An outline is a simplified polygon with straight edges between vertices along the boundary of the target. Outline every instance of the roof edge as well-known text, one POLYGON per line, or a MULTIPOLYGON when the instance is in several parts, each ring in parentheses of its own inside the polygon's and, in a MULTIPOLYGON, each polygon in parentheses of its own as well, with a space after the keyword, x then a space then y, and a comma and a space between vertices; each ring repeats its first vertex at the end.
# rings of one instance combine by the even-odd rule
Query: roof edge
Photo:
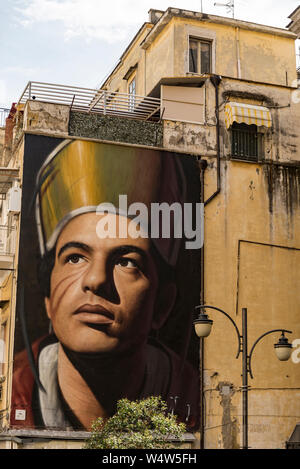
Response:
POLYGON ((201 20, 212 23, 222 24, 226 25, 259 32, 263 32, 269 34, 274 34, 280 36, 296 39, 297 35, 289 30, 272 26, 264 25, 231 18, 214 15, 198 12, 169 7, 157 22, 142 42, 141 47, 146 50, 152 42, 170 21, 171 19, 176 17, 201 20))

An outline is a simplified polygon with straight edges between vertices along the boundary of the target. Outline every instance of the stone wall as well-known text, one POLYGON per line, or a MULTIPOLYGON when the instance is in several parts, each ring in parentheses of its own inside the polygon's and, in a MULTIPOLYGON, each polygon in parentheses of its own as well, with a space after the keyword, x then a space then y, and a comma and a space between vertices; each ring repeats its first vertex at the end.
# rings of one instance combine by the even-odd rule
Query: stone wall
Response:
POLYGON ((69 123, 69 135, 79 137, 121 142, 147 146, 163 147, 163 128, 161 123, 155 122, 135 120, 122 117, 109 116, 105 116, 98 114, 89 114, 75 111, 71 111, 69 123))

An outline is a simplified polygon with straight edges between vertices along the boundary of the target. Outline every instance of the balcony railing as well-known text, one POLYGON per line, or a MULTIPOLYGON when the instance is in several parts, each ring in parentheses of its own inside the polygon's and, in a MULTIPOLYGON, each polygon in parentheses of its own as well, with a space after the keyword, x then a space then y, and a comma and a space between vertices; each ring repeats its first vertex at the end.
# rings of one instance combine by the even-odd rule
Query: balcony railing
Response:
POLYGON ((6 118, 8 117, 10 110, 6 108, 1 108, 0 106, 0 127, 5 127, 6 123, 6 118))
POLYGON ((105 115, 118 116, 142 120, 158 120, 160 117, 160 99, 156 98, 109 91, 54 84, 35 82, 29 82, 21 96, 18 104, 23 104, 30 100, 36 100, 51 103, 68 105, 73 110, 81 111, 89 113, 97 113, 105 115))

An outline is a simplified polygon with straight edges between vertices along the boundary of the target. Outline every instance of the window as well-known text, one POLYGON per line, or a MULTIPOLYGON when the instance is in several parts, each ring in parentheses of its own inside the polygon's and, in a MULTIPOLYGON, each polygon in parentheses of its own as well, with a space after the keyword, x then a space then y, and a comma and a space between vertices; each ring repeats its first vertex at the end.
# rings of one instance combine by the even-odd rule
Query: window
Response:
POLYGON ((128 86, 129 100, 129 111, 133 111, 134 109, 135 103, 136 85, 136 78, 134 77, 130 82, 128 86))
POLYGON ((194 73, 202 74, 207 73, 211 73, 211 42, 192 38, 190 38, 189 43, 189 72, 194 73))
POLYGON ((239 124, 234 122, 231 128, 231 153, 233 158, 249 160, 250 161, 258 161, 259 158, 263 156, 263 134, 258 132, 258 129, 256 125, 248 125, 243 123, 239 124))

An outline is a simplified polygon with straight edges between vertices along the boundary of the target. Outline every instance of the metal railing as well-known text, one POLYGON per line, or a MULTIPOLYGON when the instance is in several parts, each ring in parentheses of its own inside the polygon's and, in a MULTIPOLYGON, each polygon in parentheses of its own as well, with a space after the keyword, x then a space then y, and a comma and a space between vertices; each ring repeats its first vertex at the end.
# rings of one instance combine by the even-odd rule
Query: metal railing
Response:
POLYGON ((6 118, 8 117, 10 110, 10 109, 0 107, 0 127, 5 127, 6 123, 6 118))
POLYGON ((28 100, 36 100, 51 103, 68 105, 73 110, 81 111, 91 113, 99 113, 105 115, 119 116, 143 120, 147 120, 152 119, 157 121, 160 117, 160 99, 123 93, 70 86, 29 81, 19 100, 18 104, 24 104, 28 100))

